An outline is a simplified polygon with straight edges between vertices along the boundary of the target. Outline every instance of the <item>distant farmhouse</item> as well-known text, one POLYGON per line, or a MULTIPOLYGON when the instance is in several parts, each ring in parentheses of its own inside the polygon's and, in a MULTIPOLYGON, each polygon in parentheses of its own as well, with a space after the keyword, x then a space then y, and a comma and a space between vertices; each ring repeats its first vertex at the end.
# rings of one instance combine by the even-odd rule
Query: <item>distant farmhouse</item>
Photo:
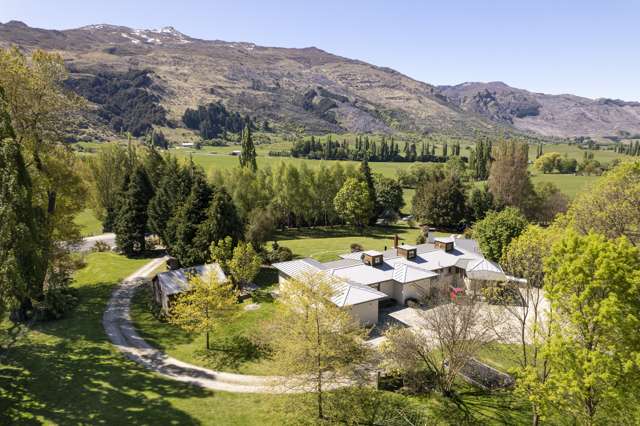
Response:
POLYGON ((279 281, 281 285, 290 279, 317 273, 326 274, 335 279, 335 294, 332 299, 335 304, 347 310, 363 324, 375 324, 378 320, 380 307, 392 304, 405 304, 410 301, 419 301, 425 297, 446 295, 453 289, 460 288, 466 291, 473 292, 491 283, 507 281, 509 279, 499 265, 484 258, 475 240, 451 237, 439 238, 428 237, 427 243, 414 246, 397 244, 397 238, 394 248, 381 252, 372 250, 341 255, 341 260, 324 263, 308 258, 273 264, 279 272, 279 281))

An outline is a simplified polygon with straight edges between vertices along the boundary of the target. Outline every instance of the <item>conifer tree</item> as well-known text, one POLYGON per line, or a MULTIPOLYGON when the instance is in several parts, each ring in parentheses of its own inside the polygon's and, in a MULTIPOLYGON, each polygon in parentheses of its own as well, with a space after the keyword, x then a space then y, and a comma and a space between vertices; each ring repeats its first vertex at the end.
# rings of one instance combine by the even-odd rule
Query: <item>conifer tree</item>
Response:
POLYGON ((250 126, 246 125, 242 133, 241 152, 239 158, 240 163, 241 167, 246 167, 250 168, 254 172, 257 170, 256 153, 252 138, 250 126))
POLYGON ((153 189, 144 167, 138 166, 131 175, 126 189, 121 195, 115 226, 116 240, 117 246, 128 256, 145 251, 145 234, 147 229, 148 209, 149 202, 153 195, 153 189))
POLYGON ((182 266, 192 266, 202 260, 200 250, 194 250, 194 240, 197 234, 199 225, 204 222, 207 216, 207 209, 210 203, 212 195, 212 190, 201 172, 197 172, 193 177, 193 182, 190 194, 182 205, 178 208, 176 213, 170 221, 169 226, 175 229, 175 241, 171 250, 171 254, 176 257, 182 266))
POLYGON ((209 249, 212 243, 231 237, 234 246, 242 238, 243 232, 243 224, 238 214, 235 206, 230 196, 224 188, 217 189, 206 212, 206 217, 204 221, 198 225, 197 234, 194 239, 192 248, 193 252, 192 261, 195 264, 204 263, 207 259, 209 253, 209 249))
MULTIPOLYGON (((376 196, 375 183, 366 156, 362 160, 360 167, 360 180, 365 183, 368 189, 369 199, 373 207, 376 203, 376 196)), ((372 212, 368 222, 370 226, 371 225, 375 225, 376 219, 375 209, 372 209, 372 212)))

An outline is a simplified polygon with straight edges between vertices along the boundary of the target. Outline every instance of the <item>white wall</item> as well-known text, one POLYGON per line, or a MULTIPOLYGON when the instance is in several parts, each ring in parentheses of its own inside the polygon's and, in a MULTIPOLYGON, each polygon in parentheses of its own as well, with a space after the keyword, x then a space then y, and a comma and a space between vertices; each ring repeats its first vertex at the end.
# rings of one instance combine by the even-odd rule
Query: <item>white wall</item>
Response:
POLYGON ((362 324, 372 325, 378 321, 378 300, 351 306, 349 310, 350 314, 362 324))

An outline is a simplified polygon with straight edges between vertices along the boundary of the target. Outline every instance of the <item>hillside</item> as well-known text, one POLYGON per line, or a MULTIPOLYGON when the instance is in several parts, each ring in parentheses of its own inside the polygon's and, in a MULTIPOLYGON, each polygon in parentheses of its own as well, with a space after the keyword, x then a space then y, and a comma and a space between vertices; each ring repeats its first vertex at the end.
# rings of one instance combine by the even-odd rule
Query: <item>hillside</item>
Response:
POLYGON ((0 25, 0 46, 16 45, 25 50, 40 48, 61 53, 65 59, 71 72, 69 87, 89 99, 94 107, 92 112, 80 126, 88 132, 100 128, 94 135, 109 137, 110 132, 130 131, 136 135, 145 134, 152 124, 184 127, 181 118, 186 109, 221 101, 231 113, 248 114, 260 122, 266 120, 285 130, 315 132, 365 132, 388 133, 398 131, 444 134, 467 137, 480 133, 511 132, 560 137, 587 136, 626 136, 640 134, 640 104, 607 99, 592 100, 571 95, 544 95, 510 87, 503 83, 465 83, 460 85, 436 87, 413 79, 393 70, 334 55, 314 47, 296 49, 258 46, 251 43, 200 40, 183 34, 171 27, 154 30, 142 30, 110 25, 94 25, 62 31, 33 28, 21 22, 13 21, 0 25))
POLYGON ((640 102, 627 102, 604 98, 594 100, 567 94, 559 95, 549 95, 513 88, 501 82, 491 82, 489 83, 465 83, 454 86, 440 86, 437 91, 448 100, 466 111, 479 114, 493 121, 511 125, 522 131, 534 132, 542 135, 562 137, 587 136, 613 136, 624 137, 640 134, 640 102))
POLYGON ((167 111, 167 119, 177 125, 186 108, 220 100, 231 110, 288 126, 314 132, 388 132, 395 131, 444 132, 453 134, 470 135, 477 131, 493 131, 499 126, 461 110, 436 96, 434 87, 410 78, 390 69, 377 67, 360 61, 343 58, 313 47, 298 49, 263 47, 252 44, 201 40, 189 37, 171 28, 156 30, 141 30, 109 25, 94 25, 71 30, 57 31, 32 28, 21 22, 13 21, 0 26, 0 45, 17 45, 27 50, 37 48, 61 52, 68 64, 74 80, 88 80, 84 86, 97 87, 104 83, 104 78, 97 82, 91 78, 104 73, 115 73, 119 76, 130 70, 150 70, 148 77, 152 80, 141 87, 150 92, 167 111))

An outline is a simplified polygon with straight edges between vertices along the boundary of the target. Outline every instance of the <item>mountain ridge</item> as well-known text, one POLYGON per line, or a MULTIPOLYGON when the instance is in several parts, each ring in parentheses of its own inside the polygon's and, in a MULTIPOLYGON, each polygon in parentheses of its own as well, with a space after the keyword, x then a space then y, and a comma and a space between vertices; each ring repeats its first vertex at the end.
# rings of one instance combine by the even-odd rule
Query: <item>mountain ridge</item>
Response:
POLYGON ((316 47, 290 48, 260 46, 253 43, 204 40, 188 36, 172 27, 156 29, 138 29, 108 24, 96 24, 68 30, 52 30, 33 28, 19 21, 0 24, 0 46, 16 45, 25 50, 40 49, 60 52, 71 70, 71 78, 96 78, 102 73, 125 73, 130 70, 149 70, 154 83, 147 88, 166 111, 169 122, 178 125, 185 109, 220 101, 232 110, 283 125, 287 129, 319 133, 328 132, 396 132, 441 133, 470 138, 479 133, 527 133, 553 137, 602 136, 623 132, 640 134, 640 104, 608 99, 587 101, 577 96, 568 109, 569 95, 544 95, 513 88, 503 83, 466 83, 450 86, 436 86, 414 79, 388 67, 381 67, 330 53, 316 47), (562 96, 560 106, 569 110, 579 108, 574 114, 558 114, 558 96, 562 96))

